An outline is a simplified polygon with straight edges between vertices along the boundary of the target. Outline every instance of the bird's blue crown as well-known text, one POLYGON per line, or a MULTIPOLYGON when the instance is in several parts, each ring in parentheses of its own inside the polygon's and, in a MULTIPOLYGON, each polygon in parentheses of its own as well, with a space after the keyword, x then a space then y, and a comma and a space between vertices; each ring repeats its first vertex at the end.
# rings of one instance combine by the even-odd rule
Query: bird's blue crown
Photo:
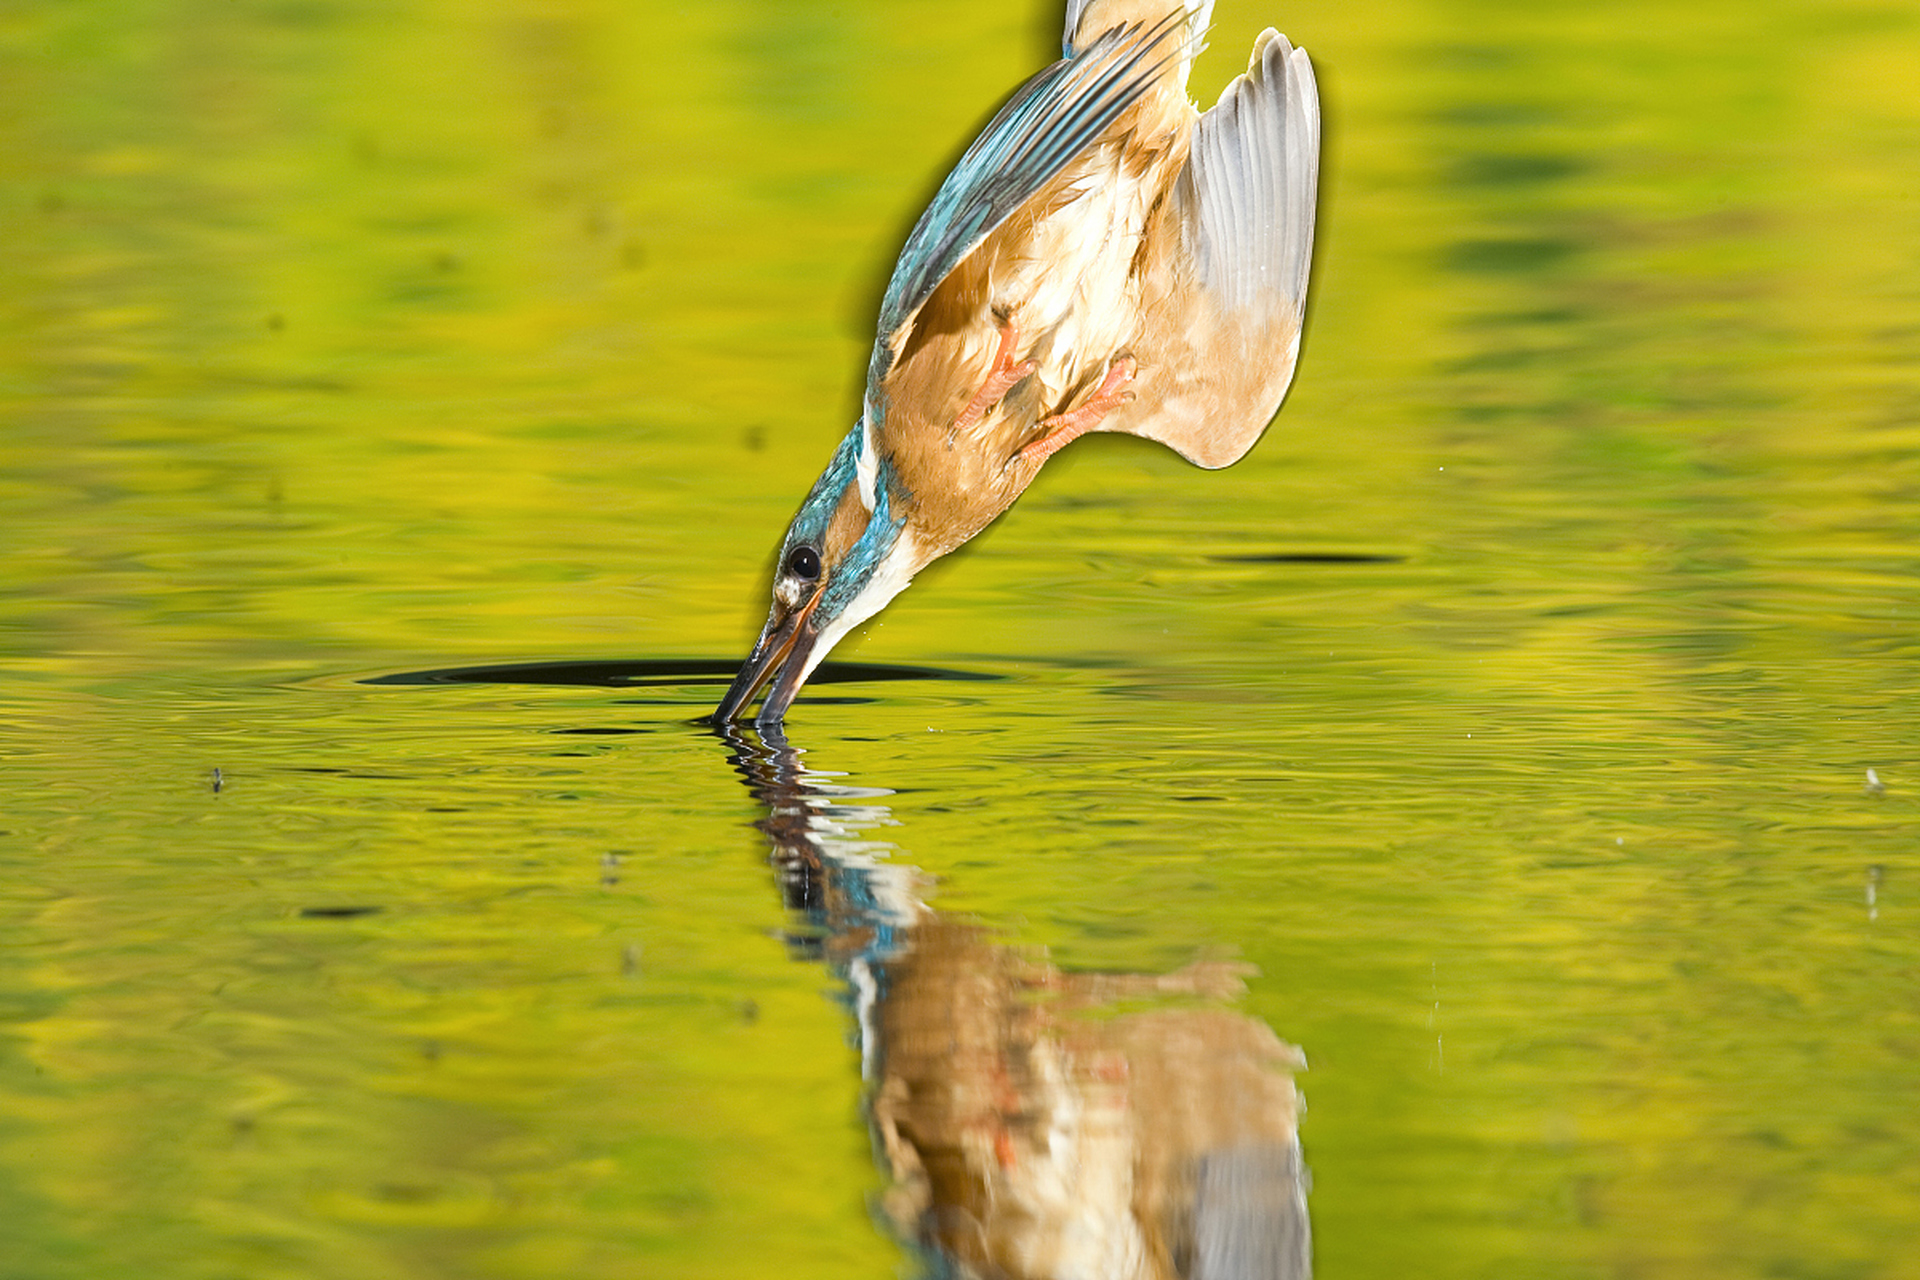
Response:
MULTIPOLYGON (((888 459, 882 454, 875 459, 875 505, 863 533, 841 561, 829 567, 827 584, 820 608, 824 617, 835 617, 857 596, 897 543, 905 518, 895 514, 891 490, 898 483, 888 459)), ((866 445, 862 426, 857 423, 842 441, 805 498, 782 543, 779 563, 785 564, 795 547, 805 544, 821 550, 828 526, 850 488, 857 484, 861 454, 866 445)))

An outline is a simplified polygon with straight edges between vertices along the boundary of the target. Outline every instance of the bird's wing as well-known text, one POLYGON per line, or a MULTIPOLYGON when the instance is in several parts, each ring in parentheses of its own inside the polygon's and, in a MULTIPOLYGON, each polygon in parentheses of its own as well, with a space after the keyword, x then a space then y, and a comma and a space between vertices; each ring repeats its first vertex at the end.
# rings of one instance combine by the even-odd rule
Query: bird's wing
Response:
POLYGON ((972 251, 1146 92, 1167 65, 1188 59, 1199 34, 1185 25, 1186 8, 1176 3, 1158 22, 1115 27, 1029 80, 997 114, 961 158, 911 232, 882 301, 868 387, 878 388, 917 311, 945 278, 972 251))
POLYGON ((1160 440, 1202 467, 1222 467, 1239 459, 1257 440, 1285 397, 1297 361, 1312 252, 1320 142, 1320 114, 1314 75, 1306 54, 1270 28, 1256 42, 1248 72, 1225 88, 1216 106, 1199 119, 1168 215, 1156 229, 1142 289, 1143 317, 1134 400, 1101 427, 1160 440))

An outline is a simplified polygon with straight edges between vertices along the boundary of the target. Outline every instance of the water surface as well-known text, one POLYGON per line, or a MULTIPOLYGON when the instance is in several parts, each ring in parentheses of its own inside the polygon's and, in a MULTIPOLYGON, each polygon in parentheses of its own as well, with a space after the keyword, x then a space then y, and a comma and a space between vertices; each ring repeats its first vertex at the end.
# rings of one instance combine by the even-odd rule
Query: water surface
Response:
POLYGON ((1919 18, 1904 5, 1221 5, 1195 91, 1210 99, 1269 20, 1315 54, 1331 119, 1313 318, 1294 396, 1248 460, 1211 474, 1134 439, 1077 442, 994 530, 923 578, 837 657, 856 666, 800 701, 778 757, 696 727, 757 630, 774 539, 852 415, 873 304, 899 238, 972 127, 1047 54, 1056 14, 1021 3, 363 5, 127 2, 16 7, 0 25, 1 632, 7 656, 0 870, 0 1276, 893 1276, 906 1264, 891 1166, 870 1132, 852 968, 874 924, 824 922, 782 891, 780 804, 828 805, 833 858, 901 868, 903 891, 979 956, 1066 991, 1226 964, 1253 975, 1190 1006, 1296 1046, 1317 1275, 1920 1276, 1920 916, 1920 465, 1919 18))

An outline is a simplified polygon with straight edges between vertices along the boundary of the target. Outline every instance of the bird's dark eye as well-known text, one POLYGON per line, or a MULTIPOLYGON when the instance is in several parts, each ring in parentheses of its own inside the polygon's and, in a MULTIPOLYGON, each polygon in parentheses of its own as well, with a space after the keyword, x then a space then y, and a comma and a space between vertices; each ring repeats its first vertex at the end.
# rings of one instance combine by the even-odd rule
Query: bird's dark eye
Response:
POLYGON ((810 581, 817 579, 821 571, 821 563, 819 554, 813 547, 806 545, 795 546, 787 558, 787 567, 790 572, 803 580, 810 581))

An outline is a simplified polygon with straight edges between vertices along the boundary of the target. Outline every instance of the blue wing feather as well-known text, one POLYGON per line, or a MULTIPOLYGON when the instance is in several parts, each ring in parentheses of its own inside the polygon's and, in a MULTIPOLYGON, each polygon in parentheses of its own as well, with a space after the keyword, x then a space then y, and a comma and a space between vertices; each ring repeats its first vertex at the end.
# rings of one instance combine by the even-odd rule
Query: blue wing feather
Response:
POLYGON ((1190 56, 1195 33, 1169 50, 1162 46, 1184 27, 1185 8, 1178 6, 1154 25, 1116 28, 1030 79, 998 113, 960 159, 910 233, 882 302, 869 385, 875 387, 888 368, 894 336, 962 259, 1089 145, 1149 88, 1168 62, 1190 56))

